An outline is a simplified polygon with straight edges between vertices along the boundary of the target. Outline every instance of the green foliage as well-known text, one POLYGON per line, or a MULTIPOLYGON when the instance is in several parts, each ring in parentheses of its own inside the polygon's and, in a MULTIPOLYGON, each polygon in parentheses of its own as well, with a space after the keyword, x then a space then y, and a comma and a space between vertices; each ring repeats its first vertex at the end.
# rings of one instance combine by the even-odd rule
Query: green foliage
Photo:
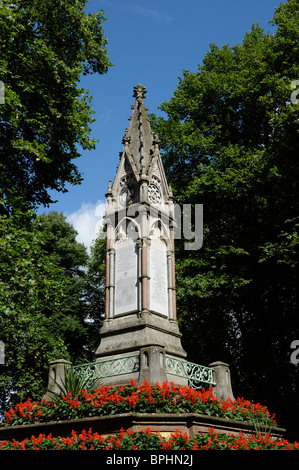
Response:
POLYGON ((295 403, 299 384, 295 367, 290 362, 290 344, 299 333, 298 296, 298 239, 299 185, 298 162, 298 105, 290 103, 292 81, 299 78, 298 53, 299 13, 297 0, 289 0, 277 7, 273 20, 276 29, 274 34, 266 33, 257 24, 245 35, 242 43, 231 47, 226 45, 220 48, 213 43, 196 73, 185 70, 173 97, 161 106, 167 118, 153 116, 152 125, 160 137, 162 154, 167 174, 178 203, 202 203, 204 208, 203 247, 198 251, 185 251, 183 241, 178 241, 176 254, 178 311, 186 349, 193 360, 208 363, 220 358, 231 365, 234 390, 254 399, 262 399, 281 411, 289 428, 294 415, 294 409, 289 409, 289 403, 295 403))
POLYGON ((1 141, 0 146, 0 283, 0 339, 5 343, 5 364, 0 366, 0 410, 27 395, 38 397, 46 391, 48 362, 60 357, 75 360, 91 357, 93 345, 89 346, 89 334, 95 340, 96 332, 91 329, 92 311, 87 311, 88 297, 86 270, 88 255, 84 246, 76 242, 76 232, 63 215, 55 212, 37 217, 27 209, 51 202, 49 190, 66 191, 66 183, 79 184, 82 178, 73 162, 80 154, 78 149, 94 149, 96 141, 90 138, 90 127, 93 120, 89 92, 77 86, 82 74, 96 73, 105 74, 110 66, 106 49, 107 42, 102 29, 103 11, 93 14, 85 15, 86 0, 55 0, 51 2, 33 0, 17 1, 0 0, 0 78, 5 86, 5 102, 0 108, 1 141))
POLYGON ((43 214, 36 218, 33 223, 33 230, 44 234, 44 239, 43 250, 54 258, 57 264, 63 271, 65 278, 69 280, 67 292, 61 302, 61 312, 56 320, 60 325, 60 334, 63 336, 72 360, 88 357, 87 348, 89 346, 88 333, 89 328, 86 320, 88 313, 86 310, 86 265, 88 260, 88 256, 86 247, 76 241, 77 233, 71 224, 67 223, 65 215, 52 211, 47 214, 43 214))
POLYGON ((49 213, 40 215, 34 220, 33 225, 34 230, 43 232, 45 237, 44 248, 48 253, 56 257, 58 263, 65 273, 72 278, 76 277, 80 278, 84 277, 83 267, 87 264, 88 256, 86 247, 82 244, 76 241, 77 233, 73 226, 66 221, 66 216, 55 211, 50 211, 49 213))
MULTIPOLYGON (((0 216, 0 339, 5 345, 5 364, 0 366, 0 412, 29 395, 37 399, 46 392, 49 362, 61 357, 75 362, 94 359, 94 352, 99 340, 99 333, 104 305, 105 240, 95 242, 90 261, 85 247, 76 241, 77 233, 71 225, 67 223, 64 216, 54 211, 37 217, 32 213, 25 210, 15 211, 11 218, 0 216)), ((76 388, 82 388, 83 384, 79 381, 76 388)))
POLYGON ((59 390, 59 393, 50 391, 55 395, 66 394, 70 394, 75 397, 79 392, 81 390, 85 388, 89 378, 85 378, 79 375, 76 370, 71 367, 65 367, 65 374, 63 382, 61 384, 54 380, 53 381, 57 386, 59 390))
MULTIPOLYGON (((60 330, 60 326, 63 322, 62 306, 69 290, 70 280, 65 277, 62 270, 57 264, 55 259, 43 250, 43 234, 25 228, 19 224, 15 217, 10 218, 0 216, 0 265, 1 269, 0 288, 0 329, 1 339, 5 345, 5 364, 0 367, 0 379, 1 411, 9 404, 28 396, 39 397, 46 386, 47 382, 48 362, 59 357, 69 358, 65 342, 60 330)), ((22 214, 23 220, 26 215, 22 214)))
POLYGON ((93 14, 85 15, 86 0, 53 0, 50 5, 46 0, 0 0, 0 34, 1 38, 0 77, 5 86, 5 103, 0 108, 1 142, 0 146, 1 192, 0 196, 5 199, 5 213, 10 213, 14 208, 10 190, 14 188, 30 204, 48 204, 51 200, 48 190, 64 191, 66 183, 79 184, 82 179, 73 161, 80 156, 78 145, 83 149, 94 149, 96 141, 90 138, 90 126, 93 121, 89 92, 77 86, 82 74, 94 73, 105 74, 111 64, 107 57, 106 46, 107 42, 102 29, 103 11, 93 14))
POLYGON ((95 351, 99 344, 99 333, 104 318, 105 306, 105 293, 106 271, 106 239, 103 234, 96 239, 91 246, 90 250, 90 254, 87 265, 86 284, 86 312, 89 323, 88 324, 89 331, 88 334, 90 351, 95 351))

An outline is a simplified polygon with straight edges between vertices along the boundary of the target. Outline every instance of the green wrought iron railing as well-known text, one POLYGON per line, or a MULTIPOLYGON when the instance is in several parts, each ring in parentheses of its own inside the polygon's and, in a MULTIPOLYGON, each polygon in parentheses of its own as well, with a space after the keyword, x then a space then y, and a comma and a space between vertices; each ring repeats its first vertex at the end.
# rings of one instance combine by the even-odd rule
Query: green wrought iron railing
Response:
MULTIPOLYGON (((140 371, 140 357, 139 353, 129 355, 114 359, 108 359, 90 363, 81 364, 73 367, 77 374, 86 384, 86 388, 92 387, 95 383, 100 384, 107 381, 110 377, 134 373, 140 371)), ((189 386, 196 389, 203 387, 210 387, 215 385, 213 368, 208 367, 197 364, 169 355, 165 355, 165 369, 167 374, 187 379, 189 386)))
POLYGON ((99 384, 104 381, 104 379, 111 377, 128 374, 139 371, 139 353, 134 354, 115 359, 108 359, 97 362, 87 363, 81 364, 73 367, 73 368, 81 379, 86 381, 86 388, 93 386, 95 382, 99 384))
POLYGON ((210 387, 216 385, 214 381, 214 372, 213 368, 208 367, 204 366, 194 363, 169 355, 165 355, 165 365, 166 373, 176 376, 188 379, 188 386, 192 388, 197 389, 208 386, 210 387))

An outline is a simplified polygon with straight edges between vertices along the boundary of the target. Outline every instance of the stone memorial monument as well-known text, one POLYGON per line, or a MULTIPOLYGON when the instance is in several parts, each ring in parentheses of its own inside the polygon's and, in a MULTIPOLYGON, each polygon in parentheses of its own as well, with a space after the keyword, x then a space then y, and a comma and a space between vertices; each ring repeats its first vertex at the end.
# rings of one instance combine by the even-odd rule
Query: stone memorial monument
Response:
POLYGON ((144 101, 146 90, 144 86, 138 85, 133 88, 135 101, 129 125, 123 138, 123 147, 114 181, 109 183, 106 198, 106 208, 104 220, 106 228, 106 280, 105 317, 100 333, 100 342, 95 354, 96 362, 74 366, 61 359, 50 363, 48 389, 53 393, 58 390, 56 382, 63 383, 65 370, 71 367, 91 385, 111 384, 116 385, 129 384, 132 378, 137 384, 146 380, 152 384, 166 381, 197 388, 214 386, 217 398, 233 397, 228 364, 215 362, 206 367, 186 361, 186 353, 183 349, 176 314, 176 298, 174 248, 175 208, 172 191, 167 182, 159 149, 159 138, 152 132, 144 101))
POLYGON ((175 283, 173 198, 171 189, 167 182, 159 150, 159 138, 152 132, 144 101, 146 90, 144 86, 138 85, 133 88, 135 101, 130 122, 123 139, 123 148, 114 182, 110 181, 106 198, 106 211, 104 219, 107 229, 106 296, 106 305, 105 318, 100 336, 100 344, 96 352, 97 361, 107 368, 117 363, 122 370, 122 375, 109 376, 109 383, 123 383, 131 378, 138 380, 146 379, 153 383, 176 379, 165 372, 165 353, 177 358, 185 358, 186 354, 181 345, 181 336, 176 318, 176 296, 175 283), (125 373, 126 367, 128 371, 127 378, 125 373))

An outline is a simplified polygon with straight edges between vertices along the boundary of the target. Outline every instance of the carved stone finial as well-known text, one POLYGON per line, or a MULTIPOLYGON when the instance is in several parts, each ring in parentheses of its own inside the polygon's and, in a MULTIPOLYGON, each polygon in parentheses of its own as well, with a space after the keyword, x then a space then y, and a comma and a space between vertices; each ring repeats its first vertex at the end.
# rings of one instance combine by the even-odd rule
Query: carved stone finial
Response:
POLYGON ((158 144, 158 146, 160 142, 161 142, 157 134, 153 134, 153 142, 154 144, 158 144))
POLYGON ((109 182, 107 192, 105 195, 107 199, 110 195, 111 197, 113 193, 112 188, 112 182, 110 179, 109 182))
POLYGON ((131 135, 130 137, 128 129, 126 129, 125 134, 122 140, 122 143, 127 146, 128 145, 130 144, 131 140, 131 135))
POLYGON ((146 88, 143 85, 139 84, 135 86, 133 92, 133 97, 137 98, 138 100, 139 98, 144 99, 145 97, 145 95, 147 92, 146 88))

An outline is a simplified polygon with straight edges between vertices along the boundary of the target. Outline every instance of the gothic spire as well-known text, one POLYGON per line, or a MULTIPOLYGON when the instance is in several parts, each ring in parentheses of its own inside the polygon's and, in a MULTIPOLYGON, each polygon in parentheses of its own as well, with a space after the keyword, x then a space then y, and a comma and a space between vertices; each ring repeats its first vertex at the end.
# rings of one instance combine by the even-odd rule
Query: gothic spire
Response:
POLYGON ((154 153, 155 143, 154 135, 151 129, 149 119, 147 115, 147 109, 144 104, 144 100, 147 90, 143 85, 139 84, 134 87, 133 96, 135 98, 135 102, 132 107, 133 111, 130 119, 130 123, 123 140, 124 146, 124 150, 136 169, 139 175, 148 173, 149 167, 154 153))
POLYGON ((129 120, 129 125, 122 140, 123 146, 116 176, 112 186, 107 189, 111 197, 109 200, 115 200, 122 206, 136 202, 145 202, 158 204, 167 202, 170 197, 170 193, 165 174, 160 154, 159 147, 160 142, 158 136, 152 131, 147 113, 148 109, 145 106, 144 101, 147 90, 143 85, 139 84, 134 87, 133 94, 135 101, 132 107, 132 114, 129 120))

